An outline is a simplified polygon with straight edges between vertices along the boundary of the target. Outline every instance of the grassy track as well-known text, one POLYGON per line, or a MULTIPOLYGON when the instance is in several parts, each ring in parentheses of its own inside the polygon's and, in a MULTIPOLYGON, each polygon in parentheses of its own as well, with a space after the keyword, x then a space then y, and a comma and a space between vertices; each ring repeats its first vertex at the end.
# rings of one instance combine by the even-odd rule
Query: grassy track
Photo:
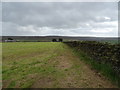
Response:
POLYGON ((80 88, 78 87, 85 88, 90 88, 94 87, 97 88, 102 87, 100 88, 106 87, 111 88, 116 86, 113 85, 101 75, 97 73, 93 70, 91 70, 91 67, 82 62, 79 57, 78 57, 73 53, 72 49, 65 45, 66 44, 55 42, 20 42, 18 43, 3 43, 3 56, 2 54, 3 62, 3 72, 2 70, 3 78, 3 87, 6 88, 8 87, 11 88, 15 87, 20 88, 66 88, 80 88))

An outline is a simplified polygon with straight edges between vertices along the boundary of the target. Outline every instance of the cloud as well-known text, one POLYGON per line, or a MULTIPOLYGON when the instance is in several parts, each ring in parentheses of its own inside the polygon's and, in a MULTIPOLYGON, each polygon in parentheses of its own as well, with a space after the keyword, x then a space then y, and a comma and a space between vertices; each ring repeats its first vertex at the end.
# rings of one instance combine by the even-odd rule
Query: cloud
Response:
POLYGON ((41 2, 37 3, 33 2, 3 2, 2 7, 2 21, 4 25, 3 26, 3 35, 49 35, 68 35, 66 36, 74 35, 79 36, 84 35, 92 36, 90 35, 97 36, 95 35, 103 36, 116 36, 117 34, 117 23, 118 19, 117 14, 118 13, 117 8, 117 3, 113 2, 98 2, 72 2, 41 2), (115 34, 113 35, 110 33, 115 32, 115 34))

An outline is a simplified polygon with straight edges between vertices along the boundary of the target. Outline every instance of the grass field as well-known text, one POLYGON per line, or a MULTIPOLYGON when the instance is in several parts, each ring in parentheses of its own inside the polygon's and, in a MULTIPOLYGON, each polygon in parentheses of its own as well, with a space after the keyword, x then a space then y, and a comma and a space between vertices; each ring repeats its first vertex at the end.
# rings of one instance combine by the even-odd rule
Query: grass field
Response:
POLYGON ((14 88, 12 87, 21 88, 80 88, 78 87, 85 88, 101 88, 105 87, 110 88, 117 87, 113 85, 112 85, 110 81, 109 81, 103 76, 99 73, 96 73, 93 69, 92 71, 91 67, 80 60, 80 58, 76 56, 73 52, 71 48, 64 44, 59 42, 20 42, 16 43, 3 43, 2 46, 3 44, 2 50, 3 48, 2 62, 3 66, 2 64, 3 71, 2 69, 3 78, 2 76, 3 82, 3 88, 14 88))

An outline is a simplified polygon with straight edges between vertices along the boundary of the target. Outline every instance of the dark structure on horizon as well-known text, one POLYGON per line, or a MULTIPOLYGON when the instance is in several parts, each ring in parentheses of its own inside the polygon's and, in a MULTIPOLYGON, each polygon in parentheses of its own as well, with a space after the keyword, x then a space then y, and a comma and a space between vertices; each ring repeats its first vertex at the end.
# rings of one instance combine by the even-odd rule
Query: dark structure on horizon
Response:
POLYGON ((58 39, 52 39, 52 42, 57 42, 62 42, 64 40, 61 38, 59 38, 58 41, 56 40, 58 39))
POLYGON ((57 40, 56 39, 52 39, 52 42, 57 42, 57 40))
POLYGON ((62 42, 64 40, 61 38, 59 38, 59 42, 62 42))
POLYGON ((8 40, 14 40, 12 38, 8 38, 8 40))

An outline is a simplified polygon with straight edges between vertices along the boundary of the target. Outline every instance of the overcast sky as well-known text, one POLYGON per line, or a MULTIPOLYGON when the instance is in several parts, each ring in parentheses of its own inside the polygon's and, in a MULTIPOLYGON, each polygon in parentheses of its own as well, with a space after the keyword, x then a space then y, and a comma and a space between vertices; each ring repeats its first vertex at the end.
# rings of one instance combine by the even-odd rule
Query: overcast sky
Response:
POLYGON ((69 36, 87 36, 106 37, 113 37, 118 36, 118 3, 116 2, 35 2, 37 3, 33 2, 2 2, 2 35, 7 36, 43 36, 50 35, 69 36))

